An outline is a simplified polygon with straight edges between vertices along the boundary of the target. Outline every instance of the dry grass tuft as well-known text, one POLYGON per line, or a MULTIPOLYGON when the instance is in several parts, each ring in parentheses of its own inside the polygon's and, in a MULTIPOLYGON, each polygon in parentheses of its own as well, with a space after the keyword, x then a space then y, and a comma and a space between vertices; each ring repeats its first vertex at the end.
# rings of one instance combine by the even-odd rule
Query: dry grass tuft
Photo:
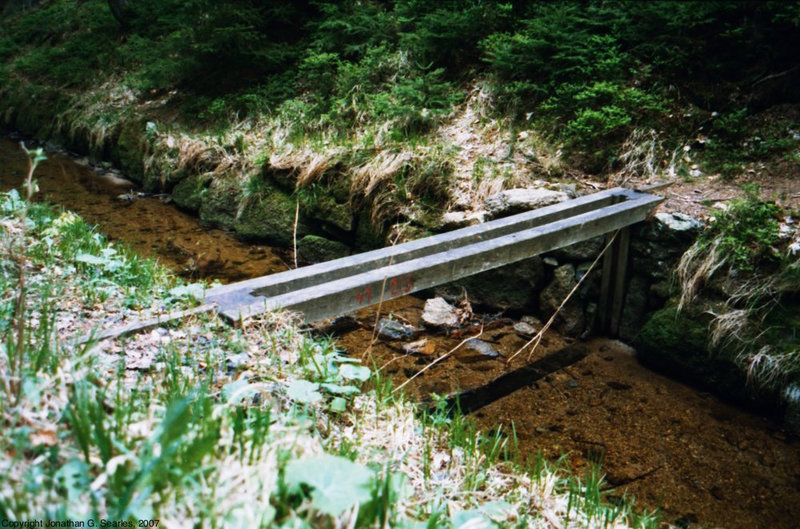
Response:
POLYGON ((397 185, 396 178, 400 172, 409 167, 416 160, 416 155, 413 151, 406 149, 396 151, 385 150, 380 152, 361 166, 356 168, 352 171, 351 186, 351 196, 362 196, 371 206, 371 219, 374 225, 379 226, 389 219, 397 217, 401 213, 402 209, 397 197, 400 190, 397 185))
POLYGON ((120 79, 112 77, 79 97, 73 98, 71 106, 55 117, 55 128, 64 133, 73 141, 79 138, 87 138, 91 149, 102 152, 103 148, 119 132, 120 116, 125 110, 136 102, 137 94, 132 90, 120 79))
POLYGON ((449 187, 450 203, 452 209, 477 211, 481 209, 484 199, 488 196, 510 187, 524 187, 536 184, 536 178, 548 178, 560 176, 563 172, 560 149, 551 145, 534 131, 528 130, 517 133, 509 121, 493 117, 494 96, 484 83, 477 83, 469 93, 462 107, 457 109, 452 119, 440 126, 436 133, 440 143, 450 146, 453 151, 453 172, 449 187))
POLYGON ((678 305, 678 310, 681 310, 693 301, 704 284, 708 282, 716 272, 722 268, 727 262, 727 256, 720 249, 720 239, 714 239, 709 243, 697 242, 688 249, 682 257, 677 268, 678 281, 681 287, 681 295, 678 305))

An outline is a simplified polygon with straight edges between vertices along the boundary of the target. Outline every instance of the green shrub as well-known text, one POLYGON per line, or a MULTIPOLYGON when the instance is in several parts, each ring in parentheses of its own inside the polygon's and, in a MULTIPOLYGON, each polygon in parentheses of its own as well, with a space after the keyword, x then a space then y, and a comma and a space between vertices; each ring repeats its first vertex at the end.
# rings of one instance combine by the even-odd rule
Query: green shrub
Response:
POLYGON ((759 198, 757 185, 745 185, 746 196, 732 202, 726 210, 714 211, 712 224, 702 237, 706 240, 716 237, 720 239, 720 250, 722 255, 726 255, 731 266, 743 271, 752 271, 761 259, 780 259, 780 254, 772 250, 773 246, 779 239, 779 217, 781 210, 774 202, 768 202, 759 198))

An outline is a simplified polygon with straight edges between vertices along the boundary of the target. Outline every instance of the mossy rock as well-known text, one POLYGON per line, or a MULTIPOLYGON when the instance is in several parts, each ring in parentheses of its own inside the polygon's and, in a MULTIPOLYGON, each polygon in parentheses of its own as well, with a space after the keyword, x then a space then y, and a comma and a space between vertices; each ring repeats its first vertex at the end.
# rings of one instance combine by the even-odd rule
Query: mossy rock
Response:
POLYGON ((298 258, 305 263, 317 263, 331 260, 347 256, 350 252, 350 248, 345 244, 318 236, 314 235, 307 235, 298 241, 297 246, 298 258))
POLYGON ((204 196, 199 209, 200 218, 204 223, 216 226, 227 227, 233 227, 236 220, 239 207, 240 195, 239 187, 235 179, 222 177, 213 179, 204 196))
POLYGON ((385 243, 385 238, 381 229, 373 224, 367 211, 362 211, 359 215, 355 232, 355 246, 357 251, 365 251, 383 247, 385 243))
POLYGON ((455 301, 462 298, 465 289, 471 303, 494 308, 517 310, 524 310, 535 306, 537 301, 538 293, 544 285, 544 269, 541 258, 537 256, 529 259, 461 279, 436 288, 435 293, 451 301, 455 301))
POLYGON ((11 125, 24 133, 43 141, 49 139, 55 131, 53 114, 61 105, 60 97, 56 92, 33 85, 29 85, 25 87, 26 92, 15 91, 10 97, 10 104, 15 110, 11 125))
MULTIPOLYGON (((116 144, 111 150, 112 161, 122 169, 128 177, 137 182, 144 183, 144 153, 146 145, 145 135, 146 125, 146 121, 142 119, 133 119, 125 121, 121 124, 116 144)), ((157 182, 154 181, 145 186, 150 189, 157 187, 157 182)))
MULTIPOLYGON (((296 202, 292 197, 276 188, 267 187, 257 195, 247 199, 243 205, 234 223, 234 228, 237 234, 244 238, 258 240, 280 246, 288 247, 292 245, 295 219, 296 202)), ((309 233, 309 227, 301 214, 297 227, 297 237, 301 238, 309 233)))
POLYGON ((640 361, 648 367, 693 385, 712 392, 724 399, 741 405, 759 407, 770 406, 772 400, 768 392, 750 387, 745 372, 734 360, 721 353, 710 353, 708 346, 708 332, 709 316, 697 309, 678 312, 676 307, 669 306, 654 313, 640 330, 634 342, 640 361))
POLYGON ((295 171, 288 169, 279 169, 272 166, 267 161, 262 168, 262 173, 264 180, 272 183, 284 191, 291 192, 295 189, 297 179, 295 171))
POLYGON ((207 173, 196 175, 191 175, 185 178, 174 187, 172 193, 172 197, 175 203, 182 208, 194 212, 199 211, 204 199, 208 192, 208 188, 213 176, 207 173))
POLYGON ((325 194, 318 194, 312 199, 301 201, 301 208, 307 216, 321 222, 327 223, 344 232, 350 232, 353 227, 353 213, 349 204, 337 202, 334 197, 326 192, 325 194))
POLYGON ((348 203, 350 199, 350 194, 351 182, 350 178, 341 172, 344 169, 339 165, 337 165, 337 172, 329 177, 328 192, 338 203, 343 204, 348 203))

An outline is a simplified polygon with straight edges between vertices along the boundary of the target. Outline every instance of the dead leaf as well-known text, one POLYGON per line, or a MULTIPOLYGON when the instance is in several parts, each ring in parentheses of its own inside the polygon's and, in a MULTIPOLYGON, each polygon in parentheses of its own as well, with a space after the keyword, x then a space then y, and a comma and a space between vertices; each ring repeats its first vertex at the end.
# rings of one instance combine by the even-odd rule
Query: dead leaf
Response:
POLYGON ((34 447, 42 445, 49 446, 54 446, 57 442, 57 435, 55 430, 47 429, 43 429, 38 431, 30 433, 29 438, 30 445, 34 447))

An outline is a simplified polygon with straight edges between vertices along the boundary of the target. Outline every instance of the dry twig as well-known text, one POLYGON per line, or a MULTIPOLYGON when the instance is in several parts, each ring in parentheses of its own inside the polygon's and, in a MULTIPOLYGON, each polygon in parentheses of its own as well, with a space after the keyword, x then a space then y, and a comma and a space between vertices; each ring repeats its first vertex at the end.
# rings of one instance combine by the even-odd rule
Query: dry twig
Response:
POLYGON ((605 246, 592 263, 586 272, 562 301, 554 313, 538 333, 533 337, 517 351, 506 360, 507 365, 518 355, 529 346, 534 344, 529 353, 528 360, 540 343, 544 335, 553 323, 562 309, 571 298, 598 263, 600 259, 615 240, 620 230, 617 230, 609 240, 605 246))
POLYGON ((414 379, 432 367, 436 364, 450 356, 461 347, 470 340, 478 338, 483 334, 484 330, 482 325, 480 332, 475 335, 465 339, 449 351, 436 359, 408 379, 399 386, 393 390, 393 394, 401 389, 414 379))

